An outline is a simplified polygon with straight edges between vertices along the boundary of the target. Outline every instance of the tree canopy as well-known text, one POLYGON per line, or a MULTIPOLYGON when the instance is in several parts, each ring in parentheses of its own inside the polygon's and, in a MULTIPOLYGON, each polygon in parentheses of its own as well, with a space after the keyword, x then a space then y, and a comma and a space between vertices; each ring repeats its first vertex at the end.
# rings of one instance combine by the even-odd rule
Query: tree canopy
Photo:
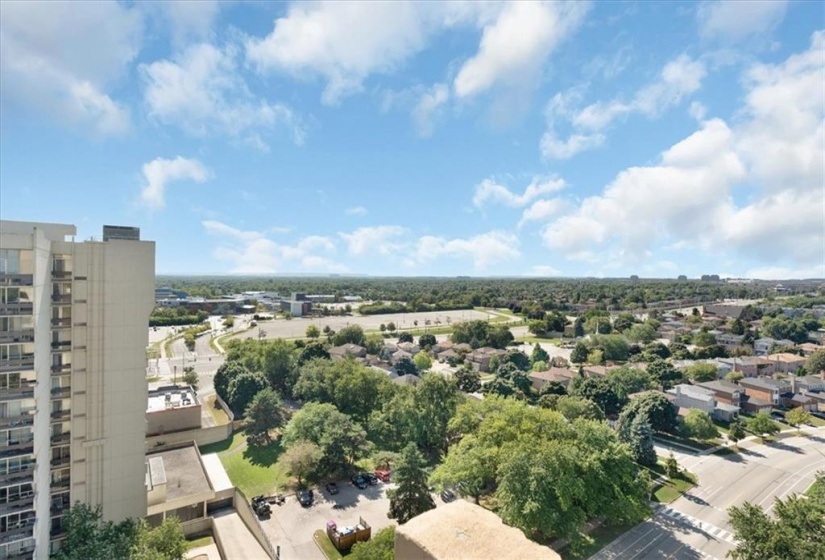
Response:
POLYGON ((405 524, 409 519, 436 507, 428 488, 426 470, 425 472, 426 462, 414 443, 410 443, 403 449, 395 467, 393 475, 396 487, 387 492, 390 502, 388 517, 397 520, 399 524, 405 524))

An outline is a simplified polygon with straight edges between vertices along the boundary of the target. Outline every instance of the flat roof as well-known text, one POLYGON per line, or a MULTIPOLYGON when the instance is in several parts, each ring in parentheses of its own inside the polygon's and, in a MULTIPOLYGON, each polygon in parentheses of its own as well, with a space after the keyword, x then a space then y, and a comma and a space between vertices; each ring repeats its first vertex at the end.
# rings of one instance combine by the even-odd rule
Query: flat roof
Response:
POLYGON ((166 502, 168 502, 189 496, 196 496, 213 491, 200 460, 196 447, 192 444, 184 447, 146 454, 151 468, 154 458, 161 458, 166 479, 166 502))
POLYGON ((160 387, 154 390, 149 391, 147 406, 147 413, 191 407, 198 407, 201 405, 194 391, 188 386, 168 386, 166 387, 160 387))
POLYGON ((207 475, 215 492, 230 489, 234 487, 223 466, 217 453, 212 453, 201 456, 202 463, 207 475))

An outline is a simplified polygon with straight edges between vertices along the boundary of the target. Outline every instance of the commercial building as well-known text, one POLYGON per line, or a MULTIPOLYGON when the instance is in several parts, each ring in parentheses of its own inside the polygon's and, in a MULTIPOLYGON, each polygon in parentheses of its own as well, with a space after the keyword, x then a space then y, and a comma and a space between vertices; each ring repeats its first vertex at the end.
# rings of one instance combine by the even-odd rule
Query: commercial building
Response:
POLYGON ((58 546, 63 533, 62 516, 75 501, 101 507, 104 519, 115 521, 146 515, 145 462, 146 409, 145 350, 148 340, 147 321, 154 304, 154 243, 136 239, 136 230, 108 227, 104 241, 75 242, 76 228, 71 225, 0 221, 0 558, 46 558, 58 546))

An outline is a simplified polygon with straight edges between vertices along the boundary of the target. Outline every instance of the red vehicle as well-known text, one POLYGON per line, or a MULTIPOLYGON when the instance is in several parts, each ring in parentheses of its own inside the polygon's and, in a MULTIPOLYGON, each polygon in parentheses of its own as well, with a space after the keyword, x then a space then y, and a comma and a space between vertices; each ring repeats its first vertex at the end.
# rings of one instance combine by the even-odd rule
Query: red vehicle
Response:
POLYGON ((390 471, 388 470, 379 469, 374 471, 375 476, 380 480, 383 482, 389 482, 390 478, 390 471))

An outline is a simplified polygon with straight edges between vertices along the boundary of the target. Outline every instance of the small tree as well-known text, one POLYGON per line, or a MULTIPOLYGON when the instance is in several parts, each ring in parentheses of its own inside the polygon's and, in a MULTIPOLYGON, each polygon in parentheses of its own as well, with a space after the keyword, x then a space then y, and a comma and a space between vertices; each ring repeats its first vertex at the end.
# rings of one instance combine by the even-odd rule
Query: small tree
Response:
POLYGON ((223 326, 228 329, 232 328, 234 325, 234 319, 232 316, 228 316, 224 318, 223 322, 223 326))
POLYGON ((405 523, 410 519, 424 512, 435 508, 435 504, 429 491, 427 483, 427 474, 424 469, 426 464, 424 459, 414 443, 410 443, 404 448, 395 469, 394 476, 397 487, 387 493, 390 499, 390 507, 388 515, 391 519, 397 520, 399 524, 405 523))
POLYGON ((435 335, 431 334, 424 334, 419 337, 419 346, 423 349, 429 349, 436 345, 437 341, 435 335))
POLYGON ((396 330, 396 326, 394 322, 389 322, 386 327, 386 328, 390 333, 394 333, 396 330))
POLYGON ((302 480, 314 473, 319 463, 323 457, 323 452, 321 448, 313 443, 305 441, 299 441, 291 445, 283 454, 280 460, 290 474, 297 477, 299 486, 302 484, 302 480))
POLYGON ((311 339, 316 339, 320 337, 320 331, 316 325, 312 324, 307 327, 306 332, 306 337, 310 338, 311 339))
POLYGON ((549 362, 550 358, 549 354, 537 343, 535 343, 530 358, 532 363, 539 362, 549 362))
POLYGON ((395 557, 394 551, 395 537, 395 527, 391 526, 380 530, 369 540, 362 542, 356 542, 347 556, 348 560, 393 560, 395 557))
POLYGON ((414 362, 408 357, 404 356, 397 361, 394 366, 398 375, 417 375, 418 371, 416 366, 414 362))
POLYGON ((234 412, 239 415, 243 413, 256 394, 267 386, 267 381, 261 373, 256 373, 245 371, 230 381, 228 388, 229 401, 227 402, 234 412))
POLYGON ((199 380, 198 375, 194 368, 190 366, 184 368, 183 380, 185 384, 193 387, 193 389, 197 390, 199 380))
POLYGON ((819 375, 825 368, 825 349, 823 350, 818 350, 809 355, 805 363, 805 369, 812 375, 819 375))
POLYGON ((579 364, 584 363, 587 361, 589 351, 586 345, 582 342, 578 342, 571 353, 571 357, 570 358, 571 362, 579 364))
POLYGON ((672 451, 665 460, 665 467, 666 475, 671 479, 675 478, 679 476, 680 468, 678 462, 674 456, 672 451))
POLYGON ((187 542, 183 529, 178 519, 173 516, 167 518, 156 528, 150 529, 144 519, 139 522, 136 541, 133 546, 130 558, 134 560, 153 560, 157 559, 170 560, 184 559, 188 549, 187 542))
POLYGON ((629 443, 633 454, 634 460, 641 465, 648 466, 655 466, 657 463, 657 458, 653 443, 653 431, 646 419, 643 415, 637 415, 631 423, 629 433, 629 443))
POLYGON ((744 374, 740 371, 731 371, 725 376, 725 380, 731 383, 737 383, 744 378, 744 374))
POLYGON ((745 439, 746 435, 743 424, 740 420, 736 420, 731 424, 730 429, 728 435, 728 439, 733 442, 735 446, 739 440, 745 439))
POLYGON ((412 334, 408 332, 402 332, 399 336, 399 343, 407 342, 411 343, 415 342, 412 334))
POLYGON ((470 368, 459 368, 454 375, 458 389, 466 393, 474 393, 481 390, 481 378, 480 373, 470 368))
POLYGON ((802 424, 806 424, 810 421, 811 417, 810 413, 801 407, 798 407, 793 409, 786 414, 785 419, 790 426, 796 427, 798 432, 802 424))
POLYGON ((687 436, 701 440, 708 440, 719 436, 718 430, 707 412, 696 409, 691 409, 686 415, 684 421, 684 429, 687 436))
POLYGON ((420 351, 414 356, 413 361, 418 372, 424 372, 429 370, 432 366, 432 361, 429 355, 424 351, 420 351))
POLYGON ((763 440, 769 436, 780 431, 779 427, 770 417, 768 413, 763 411, 758 413, 754 418, 750 419, 747 423, 748 429, 763 440))
POLYGON ((270 431, 282 426, 284 418, 281 400, 278 394, 272 389, 268 387, 255 394, 245 411, 246 425, 245 429, 247 433, 252 436, 263 436, 266 441, 270 441, 270 431))

